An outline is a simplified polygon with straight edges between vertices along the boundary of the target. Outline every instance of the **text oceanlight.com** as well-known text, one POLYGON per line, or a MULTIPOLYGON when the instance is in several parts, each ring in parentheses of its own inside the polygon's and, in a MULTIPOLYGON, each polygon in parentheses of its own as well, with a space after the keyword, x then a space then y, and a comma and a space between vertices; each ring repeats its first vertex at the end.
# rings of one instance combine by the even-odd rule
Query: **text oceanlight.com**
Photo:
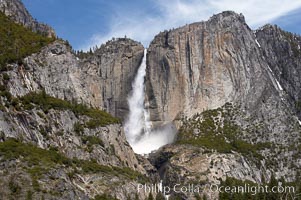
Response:
POLYGON ((162 192, 165 196, 171 193, 189 193, 193 194, 197 193, 201 193, 204 191, 215 193, 215 192, 224 193, 250 193, 251 195, 255 195, 259 193, 289 193, 294 194, 296 190, 294 186, 281 186, 281 185, 270 187, 266 185, 254 185, 246 184, 239 186, 223 186, 215 184, 209 184, 202 186, 191 184, 186 185, 176 184, 172 186, 164 186, 161 181, 160 183, 156 184, 138 184, 137 187, 138 192, 142 192, 143 191, 147 193, 151 192, 154 193, 162 192))

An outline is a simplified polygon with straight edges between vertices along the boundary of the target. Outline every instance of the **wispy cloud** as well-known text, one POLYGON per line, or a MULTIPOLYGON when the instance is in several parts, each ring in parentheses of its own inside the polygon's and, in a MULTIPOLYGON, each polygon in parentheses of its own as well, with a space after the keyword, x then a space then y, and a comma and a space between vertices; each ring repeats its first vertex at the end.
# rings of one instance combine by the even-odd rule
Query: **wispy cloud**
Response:
POLYGON ((256 28, 267 23, 271 23, 280 17, 286 15, 295 10, 301 7, 301 1, 293 0, 246 0, 242 1, 234 0, 176 0, 172 1, 168 0, 151 0, 157 12, 137 12, 137 9, 124 11, 120 10, 114 11, 119 14, 114 15, 109 23, 109 30, 104 34, 94 34, 82 48, 87 49, 92 46, 101 44, 114 37, 122 37, 126 36, 141 42, 146 46, 148 46, 150 42, 157 33, 164 30, 181 26, 186 24, 204 20, 207 20, 212 15, 227 10, 232 10, 238 13, 242 13, 245 17, 247 22, 252 28, 256 28))

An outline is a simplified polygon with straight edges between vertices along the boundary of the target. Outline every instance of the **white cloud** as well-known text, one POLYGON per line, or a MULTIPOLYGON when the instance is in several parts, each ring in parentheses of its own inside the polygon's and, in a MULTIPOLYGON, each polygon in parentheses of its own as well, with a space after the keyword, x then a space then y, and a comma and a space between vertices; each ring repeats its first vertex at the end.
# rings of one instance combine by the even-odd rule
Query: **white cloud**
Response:
POLYGON ((232 10, 238 13, 243 13, 247 22, 252 28, 256 28, 267 23, 271 23, 278 18, 287 14, 301 7, 301 0, 295 0, 226 0, 176 0, 172 1, 168 0, 153 0, 154 5, 158 9, 159 15, 155 15, 152 13, 143 13, 134 11, 122 13, 122 11, 118 10, 118 15, 110 21, 108 33, 104 34, 95 34, 83 47, 86 51, 90 46, 99 45, 114 37, 122 37, 126 36, 133 39, 142 42, 146 47, 155 35, 164 30, 181 26, 186 24, 204 20, 206 20, 214 14, 227 10, 232 10))

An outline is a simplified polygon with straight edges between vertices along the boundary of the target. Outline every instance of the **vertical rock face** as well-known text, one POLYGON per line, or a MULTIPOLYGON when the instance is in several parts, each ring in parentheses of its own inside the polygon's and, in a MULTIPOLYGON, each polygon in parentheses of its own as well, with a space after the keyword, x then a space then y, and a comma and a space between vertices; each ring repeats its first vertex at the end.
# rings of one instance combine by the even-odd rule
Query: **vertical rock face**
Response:
POLYGON ((84 61, 80 62, 78 71, 80 76, 77 77, 79 82, 87 87, 84 88, 80 87, 82 89, 81 94, 81 98, 85 101, 85 99, 91 99, 91 94, 93 95, 92 102, 85 102, 103 108, 113 115, 124 119, 128 112, 127 98, 132 90, 132 83, 143 57, 144 48, 141 44, 129 39, 119 39, 116 41, 111 41, 96 51, 93 55, 84 61))
MULTIPOLYGON (((178 152, 174 155, 171 155, 165 163, 157 168, 164 171, 163 175, 164 181, 175 184, 177 179, 189 182, 188 174, 172 170, 182 166, 192 166, 193 164, 185 161, 197 157, 202 164, 201 157, 207 153, 198 152, 182 159, 178 159, 184 152, 192 146, 196 146, 200 149, 207 145, 203 143, 207 138, 211 145, 210 136, 225 139, 226 135, 221 129, 227 127, 227 123, 223 122, 220 126, 216 126, 214 120, 221 121, 217 114, 212 121, 201 120, 197 121, 198 115, 206 110, 219 109, 228 102, 233 104, 237 113, 231 115, 231 123, 234 122, 239 128, 235 138, 252 145, 263 143, 272 145, 256 152, 263 158, 247 158, 241 155, 252 166, 255 162, 260 163, 254 172, 250 172, 253 179, 249 178, 246 171, 236 172, 239 176, 225 172, 228 168, 222 173, 221 177, 231 176, 244 180, 249 180, 259 182, 260 172, 267 174, 275 173, 278 179, 282 176, 291 181, 295 180, 298 173, 300 150, 295 144, 300 140, 300 123, 294 114, 294 108, 289 102, 295 102, 299 99, 300 69, 299 38, 291 35, 292 39, 287 40, 282 32, 274 28, 265 28, 254 33, 244 21, 244 17, 233 12, 224 12, 212 17, 206 22, 195 23, 176 29, 158 34, 151 43, 148 51, 146 81, 146 91, 151 121, 158 126, 171 121, 178 122, 185 124, 184 118, 190 118, 193 122, 188 125, 192 130, 179 132, 177 143, 170 146, 166 152, 164 148, 160 150, 162 154, 172 152, 178 152), (188 131, 191 135, 191 140, 186 143, 180 140, 188 131), (212 132, 208 129, 212 125, 212 132), (173 162, 179 160, 179 163, 173 162)), ((233 167, 234 171, 244 164, 239 161, 233 167)), ((229 155, 233 155, 235 151, 240 152, 235 147, 229 155)), ((222 161, 221 165, 228 166, 227 161, 222 161)), ((216 157, 212 158, 211 162, 217 162, 216 157)), ((212 175, 210 171, 206 176, 210 177, 212 175)), ((228 140, 225 144, 231 144, 228 140)), ((236 160, 235 155, 232 160, 236 160)), ((231 134, 235 132, 231 130, 231 134)))
MULTIPOLYGON (((155 37, 148 50, 148 60, 146 80, 146 91, 151 119, 155 123, 160 124, 186 117, 190 117, 205 110, 218 108, 230 101, 241 108, 245 115, 258 121, 264 121, 266 128, 263 132, 272 134, 276 133, 282 142, 287 139, 285 132, 290 132, 289 124, 296 124, 296 119, 290 121, 292 109, 287 103, 287 95, 281 86, 276 75, 269 65, 271 61, 265 57, 255 34, 246 24, 242 15, 227 11, 212 17, 206 22, 195 23, 173 30, 161 33, 155 37)), ((294 87, 298 85, 298 81, 289 87, 294 87)), ((271 53, 274 48, 268 48, 271 53)), ((282 56, 279 52, 278 59, 282 56)), ((300 77, 296 73, 295 78, 300 77)), ((259 137, 256 133, 252 135, 259 137)), ((294 93, 297 89, 290 92, 294 93)))
POLYGON ((182 116, 191 116, 196 113, 204 110, 216 108, 221 106, 227 102, 238 102, 244 104, 250 108, 255 107, 258 99, 260 99, 266 89, 272 88, 270 92, 276 92, 266 72, 267 66, 260 55, 260 51, 255 41, 255 36, 246 24, 243 16, 230 12, 224 12, 210 18, 209 21, 191 24, 171 31, 166 31, 157 35, 152 42, 148 51, 148 70, 146 83, 148 99, 150 106, 151 120, 162 122, 174 120, 182 116))
POLYGON ((71 101, 75 101, 105 110, 113 115, 123 119, 126 115, 128 111, 127 98, 131 90, 131 85, 142 59, 144 48, 141 44, 129 39, 120 39, 115 41, 111 41, 104 45, 86 58, 82 59, 77 58, 71 51, 71 48, 61 41, 57 41, 43 49, 40 53, 34 54, 24 59, 24 66, 19 67, 10 73, 14 81, 10 82, 10 92, 15 96, 21 96, 33 91, 43 88, 51 96, 71 101))
POLYGON ((266 60, 273 71, 276 77, 279 81, 284 90, 287 92, 289 101, 296 110, 300 119, 301 117, 301 56, 301 52, 300 48, 301 44, 301 37, 297 35, 281 30, 278 26, 267 25, 260 29, 255 32, 266 60))
POLYGON ((24 6, 22 2, 19 0, 0 0, 0 11, 11 18, 14 21, 29 28, 30 29, 35 32, 43 33, 49 37, 55 37, 55 33, 53 29, 49 26, 48 25, 37 22, 30 14, 24 6))

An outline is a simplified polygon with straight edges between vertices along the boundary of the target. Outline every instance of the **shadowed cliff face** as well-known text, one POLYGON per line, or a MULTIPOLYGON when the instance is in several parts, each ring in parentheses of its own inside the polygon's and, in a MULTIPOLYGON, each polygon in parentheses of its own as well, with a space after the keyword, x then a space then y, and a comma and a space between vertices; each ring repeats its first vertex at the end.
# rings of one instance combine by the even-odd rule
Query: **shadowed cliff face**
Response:
POLYGON ((287 32, 282 30, 276 26, 267 25, 262 28, 256 31, 255 33, 261 46, 262 52, 263 50, 263 55, 268 63, 275 74, 281 85, 288 95, 288 99, 291 105, 296 111, 300 120, 301 116, 301 52, 301 36, 287 32))
POLYGON ((80 91, 81 95, 80 98, 84 101, 91 100, 91 95, 95 95, 92 98, 92 105, 103 108, 113 115, 124 120, 128 113, 128 106, 127 99, 132 89, 132 82, 135 77, 143 57, 144 47, 139 43, 129 39, 120 39, 117 41, 113 41, 106 43, 106 45, 95 51, 94 55, 80 62, 78 72, 77 80, 82 84, 88 86, 80 91))

